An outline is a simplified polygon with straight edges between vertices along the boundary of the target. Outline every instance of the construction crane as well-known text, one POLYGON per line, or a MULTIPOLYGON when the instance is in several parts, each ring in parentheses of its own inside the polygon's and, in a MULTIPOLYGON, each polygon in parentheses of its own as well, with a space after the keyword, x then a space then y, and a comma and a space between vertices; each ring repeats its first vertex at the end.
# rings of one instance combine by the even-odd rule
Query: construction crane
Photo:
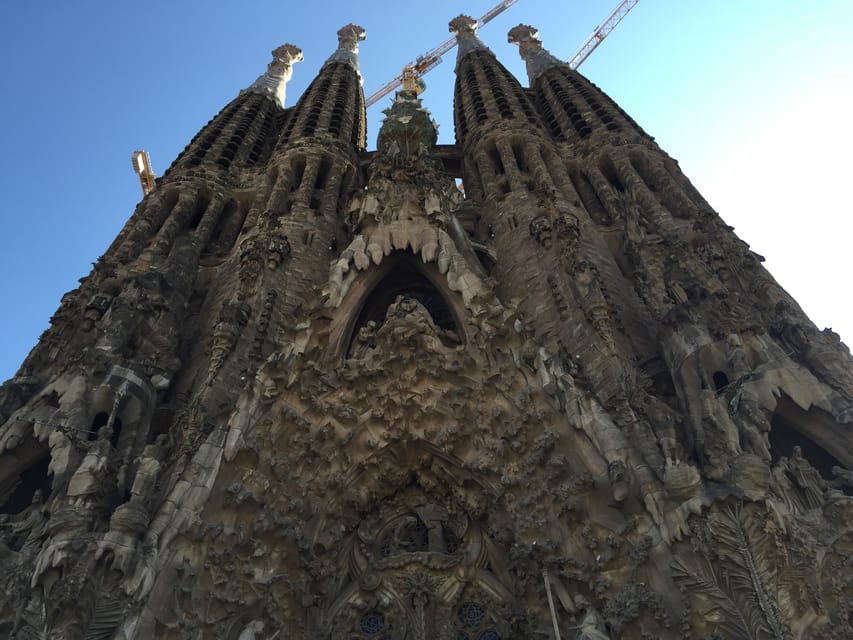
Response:
POLYGON ((583 44, 580 49, 568 62, 569 66, 573 69, 578 68, 601 43, 607 36, 640 0, 623 0, 594 31, 583 44))
MULTIPOLYGON (((384 85, 366 99, 366 106, 370 107, 382 98, 400 87, 406 90, 420 93, 424 86, 420 77, 442 62, 442 56, 451 50, 456 44, 455 37, 449 39, 405 66, 400 75, 384 85)), ((637 4, 640 0, 623 0, 594 31, 592 35, 585 41, 581 48, 569 61, 570 68, 575 69, 582 64, 633 7, 637 4)), ((479 19, 478 26, 484 25, 518 0, 504 0, 479 19)))
MULTIPOLYGON (((370 107, 382 98, 400 87, 406 90, 421 93, 424 87, 421 77, 440 63, 443 56, 455 47, 458 42, 454 36, 407 64, 399 75, 384 85, 366 99, 366 107, 370 107)), ((640 0, 623 0, 594 31, 568 63, 573 70, 579 67, 640 0)), ((136 150, 132 156, 134 170, 139 176, 143 194, 146 195, 154 189, 156 176, 151 168, 149 156, 145 150, 136 150)), ((503 0, 480 18, 477 22, 478 26, 483 26, 519 0, 503 0)))
POLYGON ((138 175, 144 196, 151 192, 155 187, 156 174, 152 170, 148 153, 143 150, 135 150, 132 155, 132 162, 134 170, 138 175))
MULTIPOLYGON (((420 79, 423 75, 439 64, 442 60, 442 56, 455 47, 457 42, 455 37, 452 37, 419 57, 413 62, 408 63, 399 75, 372 94, 366 100, 366 107, 371 106, 382 98, 400 87, 408 91, 419 93, 423 90, 423 85, 420 79)), ((482 26, 504 11, 519 0, 503 0, 480 18, 477 22, 478 26, 482 26)))

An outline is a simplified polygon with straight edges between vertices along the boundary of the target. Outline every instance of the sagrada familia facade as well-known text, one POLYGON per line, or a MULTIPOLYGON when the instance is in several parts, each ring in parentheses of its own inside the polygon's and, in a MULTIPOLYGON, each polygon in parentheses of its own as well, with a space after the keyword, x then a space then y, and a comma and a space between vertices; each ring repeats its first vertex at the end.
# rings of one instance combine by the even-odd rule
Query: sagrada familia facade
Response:
POLYGON ((511 75, 476 35, 476 21, 461 15, 450 23, 459 40, 454 108, 456 145, 436 145, 436 127, 414 92, 400 91, 386 114, 375 152, 366 152, 365 110, 357 53, 365 31, 352 24, 339 30, 339 46, 295 105, 284 108, 285 85, 302 52, 291 44, 277 48, 267 71, 204 126, 145 198, 79 288, 65 295, 47 330, 0 397, 0 636, 21 639, 423 640, 853 638, 853 369, 850 354, 834 332, 817 329, 647 133, 601 90, 544 49, 534 28, 520 24, 508 33, 528 65, 529 88, 511 75))

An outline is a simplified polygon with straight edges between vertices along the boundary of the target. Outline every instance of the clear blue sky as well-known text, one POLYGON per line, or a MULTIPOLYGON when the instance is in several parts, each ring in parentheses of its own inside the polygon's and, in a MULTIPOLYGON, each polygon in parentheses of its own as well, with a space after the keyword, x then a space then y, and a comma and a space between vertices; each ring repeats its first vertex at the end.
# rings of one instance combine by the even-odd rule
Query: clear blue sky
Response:
MULTIPOLYGON (((447 21, 462 11, 479 18, 496 0, 419 3, 381 1, 304 3, 261 0, 249 2, 152 0, 146 3, 85 0, 77 2, 13 2, 4 7, 0 36, 4 97, 0 105, 0 243, 0 304, 0 381, 11 376, 44 329, 64 292, 73 288, 118 232, 141 196, 129 157, 134 148, 146 148, 160 174, 203 124, 264 70, 274 46, 291 41, 304 49, 305 61, 296 65, 286 101, 292 105, 336 46, 335 30, 353 20, 368 30, 360 55, 367 94, 394 76, 405 63, 447 38, 447 21)), ((677 161, 707 199, 754 249, 767 257, 767 266, 821 327, 832 326, 849 342, 853 340, 849 286, 853 199, 848 192, 853 144, 853 1, 817 0, 808 3, 761 0, 642 0, 580 70, 619 102, 677 161)), ((481 37, 522 81, 527 82, 516 48, 506 44, 506 30, 522 21, 538 27, 546 47, 566 60, 618 2, 614 0, 555 1, 521 0, 481 31, 481 37)), ((426 79, 425 102, 441 125, 441 142, 452 142, 453 51, 426 79)), ((369 145, 374 146, 382 103, 369 113, 369 145)))

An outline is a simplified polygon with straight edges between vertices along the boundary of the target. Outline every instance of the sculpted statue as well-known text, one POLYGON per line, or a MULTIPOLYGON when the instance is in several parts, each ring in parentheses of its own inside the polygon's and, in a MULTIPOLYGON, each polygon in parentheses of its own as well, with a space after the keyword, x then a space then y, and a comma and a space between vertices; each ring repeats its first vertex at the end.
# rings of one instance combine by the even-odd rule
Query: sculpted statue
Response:
POLYGON ((610 636, 606 632, 605 623, 601 615, 593 605, 583 595, 579 595, 574 598, 576 608, 585 612, 578 627, 578 631, 575 636, 575 640, 610 640, 610 636))
POLYGON ((788 462, 788 474, 794 483, 803 493, 806 508, 813 508, 820 507, 823 503, 823 493, 827 486, 820 474, 804 457, 800 446, 795 446, 788 462))
POLYGON ((546 250, 550 249, 552 245, 552 224, 546 215, 539 215, 530 222, 529 228, 529 232, 532 238, 546 250))
POLYGON ((211 383, 222 366, 236 343, 242 330, 248 322, 251 308, 242 294, 238 294, 237 299, 224 305, 220 312, 219 320, 214 328, 210 346, 210 360, 208 368, 208 384, 211 383))
POLYGON ((578 218, 572 214, 566 213, 562 213, 557 216, 553 225, 557 240, 559 244, 559 251, 564 270, 571 273, 577 259, 580 236, 580 228, 578 218))
POLYGON ((85 497, 104 493, 106 488, 104 481, 107 475, 112 451, 111 439, 113 434, 112 427, 106 426, 100 429, 95 446, 88 451, 77 470, 71 477, 67 492, 68 497, 74 499, 81 499, 85 497))
POLYGON ((167 436, 161 435, 154 444, 149 444, 145 446, 139 460, 135 478, 131 490, 131 500, 140 502, 146 504, 153 492, 161 466, 162 446, 167 436))
POLYGON ((267 267, 271 269, 275 269, 285 260, 290 256, 291 248, 287 236, 281 235, 271 235, 267 245, 267 267))
POLYGON ((700 391, 702 406, 702 433, 698 434, 696 440, 701 453, 707 461, 708 475, 714 478, 721 478, 728 471, 731 461, 741 453, 737 429, 723 408, 714 391, 710 389, 704 389, 700 391))
POLYGON ((748 385, 742 385, 739 390, 739 396, 737 400, 737 414, 738 426, 753 453, 769 463, 771 457, 769 439, 771 424, 764 411, 760 406, 756 392, 748 385))
MULTIPOLYGON (((7 545, 17 539, 24 539, 19 551, 23 558, 30 558, 36 554, 45 531, 48 515, 42 492, 39 488, 34 492, 31 504, 21 513, 11 518, 8 514, 0 514, 0 541, 7 545)), ((5 550, 0 550, 0 562, 6 554, 5 550)))
POLYGON ((236 640, 261 640, 261 636, 257 635, 265 630, 265 624, 260 620, 255 619, 248 623, 240 632, 236 640))

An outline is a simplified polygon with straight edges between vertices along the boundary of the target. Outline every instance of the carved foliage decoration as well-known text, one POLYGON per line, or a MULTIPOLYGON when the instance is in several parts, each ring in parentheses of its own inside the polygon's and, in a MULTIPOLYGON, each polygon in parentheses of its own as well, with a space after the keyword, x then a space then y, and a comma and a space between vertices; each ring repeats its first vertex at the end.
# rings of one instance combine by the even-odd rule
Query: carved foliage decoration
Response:
POLYGON ((695 614, 704 619, 706 627, 724 633, 726 637, 758 639, 784 639, 792 637, 780 613, 777 597, 779 589, 779 566, 785 567, 786 559, 767 533, 771 526, 768 514, 757 513, 758 507, 732 504, 714 510, 707 520, 707 542, 695 560, 686 560, 684 556, 676 556, 673 565, 674 574, 682 589, 688 593, 695 614))
POLYGON ((367 511, 365 517, 341 548, 337 562, 340 574, 335 580, 340 587, 324 618, 332 621, 331 638, 371 640, 446 638, 498 640, 507 637, 500 610, 509 608, 513 598, 491 568, 497 560, 488 549, 492 548, 479 523, 471 521, 466 511, 448 495, 428 497, 418 487, 410 487, 383 501, 381 505, 367 511))

